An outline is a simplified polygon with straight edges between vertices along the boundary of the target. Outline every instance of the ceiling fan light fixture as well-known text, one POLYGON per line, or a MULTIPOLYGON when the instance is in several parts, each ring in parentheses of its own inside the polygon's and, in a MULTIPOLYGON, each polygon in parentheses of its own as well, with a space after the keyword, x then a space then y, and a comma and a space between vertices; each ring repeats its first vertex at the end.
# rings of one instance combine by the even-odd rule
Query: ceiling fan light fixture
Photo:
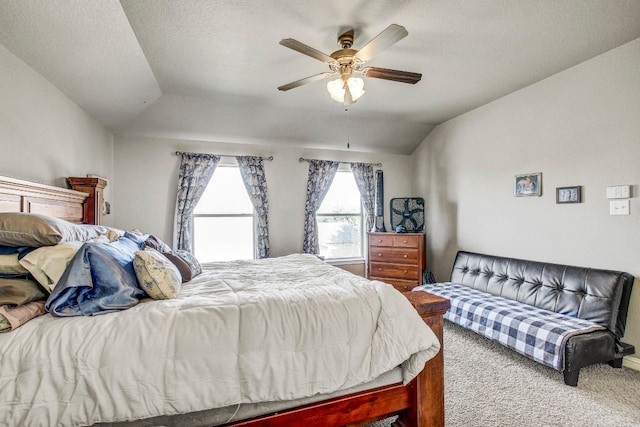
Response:
MULTIPOLYGON (((332 99, 343 104, 345 96, 345 81, 341 78, 340 78, 327 82, 327 89, 332 99)), ((365 92, 363 79, 356 77, 349 77, 346 82, 349 88, 351 94, 352 102, 356 102, 365 92)))
POLYGON ((352 99, 354 102, 360 98, 365 93, 364 86, 364 79, 355 77, 350 77, 347 81, 348 86, 352 96, 352 99))
POLYGON ((344 85, 344 81, 340 78, 332 80, 327 83, 327 89, 332 99, 338 102, 343 102, 345 93, 344 85))

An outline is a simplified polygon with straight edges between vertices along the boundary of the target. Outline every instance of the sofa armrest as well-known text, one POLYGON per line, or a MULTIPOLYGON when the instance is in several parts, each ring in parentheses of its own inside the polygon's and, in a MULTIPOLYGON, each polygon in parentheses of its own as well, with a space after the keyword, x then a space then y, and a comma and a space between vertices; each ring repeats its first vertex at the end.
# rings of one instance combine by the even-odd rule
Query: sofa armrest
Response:
POLYGON ((613 334, 606 330, 600 330, 589 333, 572 336, 567 341, 565 348, 564 371, 576 371, 583 367, 612 360, 616 358, 615 345, 615 338, 613 334))

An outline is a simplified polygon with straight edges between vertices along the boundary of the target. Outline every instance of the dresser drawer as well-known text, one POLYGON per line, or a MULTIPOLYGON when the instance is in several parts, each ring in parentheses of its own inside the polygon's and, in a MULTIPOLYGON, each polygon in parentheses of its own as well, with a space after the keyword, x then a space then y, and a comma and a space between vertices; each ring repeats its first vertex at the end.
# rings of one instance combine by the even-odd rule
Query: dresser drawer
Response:
POLYGON ((385 278, 371 278, 371 280, 377 280, 393 285, 395 289, 401 292, 408 292, 413 290, 418 285, 417 281, 408 281, 395 279, 385 278))
POLYGON ((419 281, 419 276, 418 267, 415 265, 408 265, 388 263, 378 262, 372 262, 370 264, 370 269, 369 274, 370 278, 376 277, 419 281))
POLYGON ((375 246, 393 246, 394 242, 394 236, 390 234, 377 234, 375 235, 371 235, 370 237, 369 244, 375 246))
POLYGON ((389 237, 393 237, 393 246, 398 247, 405 247, 418 248, 420 244, 420 236, 414 235, 405 235, 399 234, 401 235, 394 235, 389 237))
POLYGON ((417 264, 419 253, 418 249, 406 248, 399 248, 381 247, 371 246, 369 252, 369 258, 373 263, 378 261, 383 262, 402 263, 417 264))

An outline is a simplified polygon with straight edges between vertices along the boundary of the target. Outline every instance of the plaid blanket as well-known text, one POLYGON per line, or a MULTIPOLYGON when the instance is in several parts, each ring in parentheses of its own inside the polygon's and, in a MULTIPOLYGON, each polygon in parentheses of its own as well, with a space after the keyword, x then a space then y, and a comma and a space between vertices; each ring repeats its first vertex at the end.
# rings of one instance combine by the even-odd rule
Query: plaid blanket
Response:
POLYGON ((414 289, 426 291, 449 299, 452 305, 443 318, 500 343, 536 361, 560 371, 564 370, 564 349, 567 339, 571 336, 605 328, 592 322, 563 314, 541 309, 509 299, 487 293, 462 285, 446 282, 433 285, 422 285, 414 289))

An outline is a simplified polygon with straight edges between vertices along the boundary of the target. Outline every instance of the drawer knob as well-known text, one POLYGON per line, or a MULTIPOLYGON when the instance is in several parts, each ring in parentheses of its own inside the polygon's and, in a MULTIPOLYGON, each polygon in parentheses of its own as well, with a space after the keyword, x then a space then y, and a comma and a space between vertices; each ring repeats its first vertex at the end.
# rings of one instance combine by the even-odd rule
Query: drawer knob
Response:
POLYGON ((380 257, 383 255, 380 253, 378 253, 378 256, 380 257))
POLYGON ((404 270, 404 273, 406 274, 409 272, 406 270, 404 270))
POLYGON ((403 240, 403 243, 407 243, 408 241, 407 240, 403 240))
POLYGON ((382 241, 382 239, 380 239, 379 238, 378 243, 381 243, 382 241))
POLYGON ((380 271, 384 270, 382 268, 378 268, 379 272, 380 271))
POLYGON ((407 258, 408 257, 406 253, 405 255, 404 253, 403 258, 407 258))

